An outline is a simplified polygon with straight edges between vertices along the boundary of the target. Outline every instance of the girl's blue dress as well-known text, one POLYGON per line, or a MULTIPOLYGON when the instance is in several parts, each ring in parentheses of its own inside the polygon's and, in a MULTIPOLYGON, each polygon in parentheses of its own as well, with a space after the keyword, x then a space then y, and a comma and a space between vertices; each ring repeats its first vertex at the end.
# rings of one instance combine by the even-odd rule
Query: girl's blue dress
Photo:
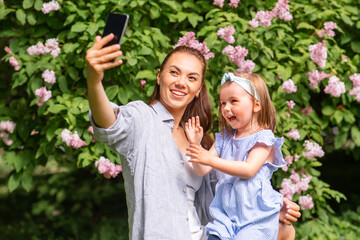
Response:
MULTIPOLYGON (((247 239, 266 240, 277 239, 279 223, 279 212, 282 206, 283 198, 281 194, 273 189, 270 180, 273 172, 279 168, 286 165, 281 150, 284 139, 275 137, 271 130, 263 130, 247 137, 236 139, 230 136, 223 129, 223 133, 216 133, 215 147, 219 156, 224 159, 236 161, 246 161, 248 155, 250 151, 256 143, 263 143, 269 146, 274 145, 275 155, 274 163, 265 162, 258 172, 250 179, 244 179, 216 171, 217 176, 219 180, 217 184, 215 197, 210 206, 210 212, 214 220, 206 226, 207 234, 215 235, 223 239, 234 239, 249 240, 247 239)), ((231 131, 232 135, 235 136, 235 131, 231 131)))

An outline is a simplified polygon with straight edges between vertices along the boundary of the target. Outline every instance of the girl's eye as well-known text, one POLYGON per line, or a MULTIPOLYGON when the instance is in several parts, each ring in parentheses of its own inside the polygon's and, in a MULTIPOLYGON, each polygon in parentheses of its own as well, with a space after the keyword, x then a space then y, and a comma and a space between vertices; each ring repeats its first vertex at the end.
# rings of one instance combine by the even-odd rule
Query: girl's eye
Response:
POLYGON ((233 103, 237 102, 238 101, 234 99, 230 101, 232 102, 233 103))
POLYGON ((226 105, 226 102, 222 102, 221 105, 224 106, 226 105))

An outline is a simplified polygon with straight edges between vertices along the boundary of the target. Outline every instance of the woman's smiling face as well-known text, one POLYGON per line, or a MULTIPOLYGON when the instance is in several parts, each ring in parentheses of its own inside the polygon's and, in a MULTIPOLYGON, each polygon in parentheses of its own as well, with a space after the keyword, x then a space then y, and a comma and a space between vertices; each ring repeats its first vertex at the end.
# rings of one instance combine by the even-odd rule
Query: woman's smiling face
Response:
POLYGON ((195 97, 197 97, 202 87, 202 78, 203 66, 200 60, 196 57, 187 53, 179 52, 172 55, 168 60, 162 71, 158 73, 157 82, 160 87, 160 101, 167 109, 171 114, 176 113, 184 112, 187 107, 195 97))

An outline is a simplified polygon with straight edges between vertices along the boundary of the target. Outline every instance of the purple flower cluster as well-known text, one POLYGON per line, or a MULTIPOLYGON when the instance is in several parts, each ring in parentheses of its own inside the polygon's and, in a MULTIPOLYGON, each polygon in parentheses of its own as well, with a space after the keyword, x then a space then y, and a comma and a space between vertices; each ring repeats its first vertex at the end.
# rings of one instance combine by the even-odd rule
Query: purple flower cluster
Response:
POLYGON ((287 93, 289 94, 291 93, 295 93, 297 91, 297 87, 292 80, 293 79, 289 79, 283 83, 282 86, 282 90, 287 93))
POLYGON ((43 3, 42 10, 43 13, 46 14, 50 13, 52 11, 58 11, 59 9, 59 3, 56 1, 52 0, 52 1, 47 3, 43 3))
POLYGON ((209 48, 207 46, 206 42, 201 43, 197 40, 195 38, 195 33, 193 32, 187 32, 184 37, 181 37, 178 41, 176 45, 173 47, 175 48, 179 46, 187 46, 193 48, 197 50, 204 56, 205 60, 209 60, 209 59, 214 57, 214 53, 210 52, 209 48))
POLYGON ((354 74, 349 77, 350 79, 353 83, 353 89, 352 89, 349 91, 350 95, 355 96, 356 101, 360 102, 360 74, 358 73, 356 73, 354 74))
POLYGON ((329 22, 325 22, 324 25, 324 29, 322 29, 318 32, 318 36, 321 38, 325 37, 326 33, 328 37, 334 37, 335 35, 335 31, 334 33, 333 29, 337 29, 337 24, 331 21, 329 22))
POLYGON ((13 139, 12 141, 9 137, 9 133, 13 133, 16 126, 17 125, 13 122, 8 120, 5 120, 0 122, 0 138, 5 144, 9 146, 13 144, 13 139))
POLYGON ((235 42, 235 39, 233 35, 235 32, 235 28, 232 26, 228 26, 224 28, 220 28, 217 33, 217 34, 220 38, 225 40, 227 42, 231 44, 235 42))
POLYGON ((28 54, 33 55, 43 55, 49 53, 55 58, 56 57, 60 54, 61 51, 58 45, 58 40, 55 38, 51 38, 53 39, 48 39, 45 44, 45 45, 41 42, 39 42, 35 45, 30 46, 27 50, 28 54))
POLYGON ((309 46, 309 50, 311 53, 310 57, 313 62, 317 64, 320 68, 324 68, 326 63, 327 55, 327 48, 325 47, 326 43, 324 39, 323 41, 316 44, 312 45, 309 46))
POLYGON ((300 135, 298 130, 296 129, 292 129, 287 133, 287 137, 290 138, 294 139, 296 141, 300 139, 300 135))
POLYGON ((56 83, 56 79, 55 72, 52 70, 50 70, 46 69, 42 74, 42 78, 43 78, 45 82, 50 83, 56 83))
POLYGON ((110 179, 111 177, 115 178, 121 171, 122 173, 122 166, 120 165, 115 164, 109 161, 109 159, 105 158, 102 156, 101 155, 100 159, 95 162, 95 167, 98 168, 99 173, 104 175, 105 178, 110 179))
POLYGON ((42 106, 47 100, 51 98, 52 94, 51 90, 47 90, 45 86, 43 87, 41 87, 35 91, 35 95, 39 97, 41 97, 37 100, 36 104, 39 106, 42 106))
POLYGON ((345 88, 345 84, 342 82, 341 82, 339 78, 335 76, 333 76, 329 78, 328 85, 325 87, 324 92, 333 96, 334 97, 340 97, 340 95, 346 92, 345 88))
POLYGON ((249 25, 254 28, 256 28, 259 26, 271 27, 271 21, 273 18, 277 18, 281 19, 285 21, 291 21, 293 18, 292 14, 289 11, 289 1, 287 0, 279 0, 276 5, 275 8, 270 11, 258 11, 256 14, 255 18, 250 21, 249 20, 249 25))
POLYGON ((255 63, 251 60, 247 60, 245 61, 244 59, 247 55, 248 54, 248 50, 239 45, 240 46, 233 47, 232 45, 228 45, 223 49, 222 54, 227 55, 229 55, 229 60, 237 65, 240 68, 236 71, 242 73, 251 73, 255 66, 255 63))
POLYGON ((331 74, 326 74, 325 72, 321 71, 321 72, 317 70, 312 70, 312 71, 307 73, 308 78, 310 83, 310 87, 313 89, 317 89, 318 87, 318 83, 324 79, 327 78, 331 77, 331 74))
POLYGON ((281 184, 281 186, 280 193, 284 195, 284 197, 285 197, 291 200, 292 199, 294 194, 296 193, 300 195, 302 191, 306 191, 308 190, 310 181, 312 177, 309 175, 302 174, 302 175, 301 179, 299 174, 293 170, 292 169, 292 173, 289 179, 285 178, 283 180, 281 184))
POLYGON ((323 157, 324 155, 324 151, 323 151, 321 146, 318 144, 314 142, 310 142, 309 140, 305 140, 305 141, 303 145, 306 151, 307 152, 303 152, 303 156, 310 160, 314 158, 315 157, 323 157))
POLYGON ((86 145, 86 142, 80 139, 80 138, 76 131, 73 133, 71 133, 71 131, 67 129, 64 129, 61 133, 61 137, 63 142, 65 142, 68 147, 73 147, 71 148, 77 149, 86 145))

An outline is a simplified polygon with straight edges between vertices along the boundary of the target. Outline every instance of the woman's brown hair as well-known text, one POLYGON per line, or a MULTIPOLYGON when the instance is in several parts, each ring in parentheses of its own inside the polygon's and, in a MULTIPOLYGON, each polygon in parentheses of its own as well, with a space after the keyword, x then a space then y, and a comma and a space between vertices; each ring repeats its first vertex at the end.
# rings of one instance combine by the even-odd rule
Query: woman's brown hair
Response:
MULTIPOLYGON (((233 75, 249 80, 253 92, 255 91, 254 87, 255 87, 259 98, 260 106, 261 104, 261 109, 258 113, 257 120, 256 118, 258 124, 260 128, 265 129, 269 129, 274 132, 276 128, 276 112, 271 100, 265 81, 257 74, 236 73, 233 75)), ((226 131, 230 136, 230 130, 225 118, 221 115, 221 103, 219 103, 219 124, 222 130, 224 127, 226 131)), ((253 95, 252 97, 254 105, 256 100, 257 101, 253 95)))
MULTIPOLYGON (((206 65, 206 61, 204 57, 198 50, 185 46, 180 46, 173 49, 165 58, 160 68, 160 73, 161 73, 169 58, 176 53, 186 53, 194 56, 200 60, 202 64, 202 78, 201 80, 203 85, 198 97, 195 97, 191 103, 187 106, 181 120, 181 125, 184 126, 187 121, 192 117, 199 116, 200 122, 204 132, 204 135, 201 144, 205 149, 210 149, 211 145, 212 147, 213 140, 207 132, 211 127, 212 119, 212 115, 211 113, 212 109, 210 101, 205 83, 206 65)), ((160 100, 160 87, 157 83, 150 98, 149 105, 151 105, 160 100)))

